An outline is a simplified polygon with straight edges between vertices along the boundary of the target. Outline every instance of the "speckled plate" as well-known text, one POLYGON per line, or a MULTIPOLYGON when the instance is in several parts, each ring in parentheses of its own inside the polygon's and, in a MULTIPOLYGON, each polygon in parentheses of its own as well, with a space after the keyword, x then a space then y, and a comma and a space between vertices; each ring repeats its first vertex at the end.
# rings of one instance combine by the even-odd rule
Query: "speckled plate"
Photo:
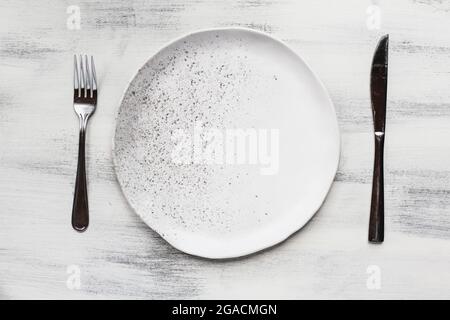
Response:
POLYGON ((117 120, 113 151, 115 168, 119 183, 129 203, 143 221, 175 247, 187 253, 208 258, 230 258, 250 254, 279 243, 301 228, 321 206, 333 181, 339 161, 339 133, 334 107, 324 87, 301 58, 284 44, 264 33, 238 28, 228 28, 195 32, 170 43, 153 56, 138 72, 124 94, 117 120))

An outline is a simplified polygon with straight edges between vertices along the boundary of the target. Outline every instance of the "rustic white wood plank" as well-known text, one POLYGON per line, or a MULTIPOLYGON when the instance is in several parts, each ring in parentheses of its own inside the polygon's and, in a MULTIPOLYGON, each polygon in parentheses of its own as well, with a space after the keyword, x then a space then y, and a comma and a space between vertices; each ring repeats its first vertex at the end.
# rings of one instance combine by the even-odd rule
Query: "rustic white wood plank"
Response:
POLYGON ((448 1, 376 1, 381 11, 381 30, 368 30, 366 9, 373 2, 356 0, 335 1, 205 0, 145 1, 5 1, 0 2, 0 222, 0 298, 338 298, 450 298, 450 160, 450 37, 450 6, 448 1), (192 30, 224 26, 244 26, 265 31, 285 41, 308 62, 325 84, 336 106, 342 137, 342 156, 335 182, 323 207, 306 227, 279 246, 245 258, 222 262, 199 259, 181 253, 171 247, 137 218, 127 204, 116 182, 111 161, 111 145, 116 114, 123 91, 139 67, 165 43, 192 30), (371 59, 378 37, 390 32, 390 68, 386 152, 386 242, 379 247, 366 243, 370 199, 373 153, 372 124, 368 85, 371 59), (76 165, 78 124, 71 105, 72 55, 81 52, 94 54, 96 61, 100 88, 99 107, 89 127, 87 145, 91 223, 88 233, 78 234, 71 229, 70 218, 76 165), (81 30, 69 30, 66 25, 68 5, 78 5, 81 11, 81 30), (373 291, 367 287, 367 267, 377 265, 381 272, 381 288, 373 291), (81 288, 70 290, 66 284, 69 265, 77 265, 81 272, 81 288))

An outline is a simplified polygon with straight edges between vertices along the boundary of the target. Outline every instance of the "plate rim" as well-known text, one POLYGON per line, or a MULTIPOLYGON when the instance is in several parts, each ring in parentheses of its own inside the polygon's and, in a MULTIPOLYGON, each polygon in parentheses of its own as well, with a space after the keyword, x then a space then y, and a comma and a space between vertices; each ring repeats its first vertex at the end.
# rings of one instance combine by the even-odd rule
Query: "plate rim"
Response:
POLYGON ((119 104, 116 112, 114 124, 114 131, 112 139, 112 159, 115 178, 119 185, 121 193, 125 199, 126 203, 145 225, 155 232, 170 245, 181 252, 197 257, 214 260, 226 260, 247 257, 262 251, 270 249, 281 244, 305 227, 317 213, 325 202, 329 194, 341 160, 341 152, 342 140, 336 109, 328 91, 324 84, 310 66, 307 61, 283 41, 265 32, 258 30, 245 27, 231 26, 229 27, 219 27, 198 29, 183 34, 165 43, 156 50, 133 75, 126 85, 120 97, 119 104), (269 244, 252 246, 252 249, 236 250, 236 254, 226 254, 214 253, 210 251, 200 254, 198 250, 193 250, 188 246, 183 245, 181 240, 168 237, 166 235, 147 223, 130 202, 125 192, 122 184, 119 178, 118 167, 115 150, 116 132, 121 107, 126 94, 131 84, 135 78, 148 63, 167 48, 185 38, 198 34, 210 32, 215 32, 227 31, 241 31, 255 34, 266 37, 277 43, 290 52, 303 63, 322 90, 334 115, 334 119, 336 123, 337 145, 337 157, 331 180, 326 189, 324 197, 314 209, 293 227, 287 227, 277 240, 273 241, 269 244))

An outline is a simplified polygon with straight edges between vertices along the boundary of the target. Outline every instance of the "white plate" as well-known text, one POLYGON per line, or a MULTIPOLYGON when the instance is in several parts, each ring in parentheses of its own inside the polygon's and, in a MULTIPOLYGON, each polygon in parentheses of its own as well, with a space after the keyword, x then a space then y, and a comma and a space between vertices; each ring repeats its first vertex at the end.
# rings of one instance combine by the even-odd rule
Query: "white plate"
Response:
POLYGON ((303 226, 321 206, 333 181, 339 161, 340 139, 334 107, 324 87, 303 60, 283 43, 263 33, 241 28, 228 28, 195 32, 170 43, 153 56, 137 73, 123 97, 118 116, 114 142, 114 163, 119 183, 129 203, 143 220, 173 246, 187 253, 208 258, 230 258, 250 254, 281 242, 303 226))

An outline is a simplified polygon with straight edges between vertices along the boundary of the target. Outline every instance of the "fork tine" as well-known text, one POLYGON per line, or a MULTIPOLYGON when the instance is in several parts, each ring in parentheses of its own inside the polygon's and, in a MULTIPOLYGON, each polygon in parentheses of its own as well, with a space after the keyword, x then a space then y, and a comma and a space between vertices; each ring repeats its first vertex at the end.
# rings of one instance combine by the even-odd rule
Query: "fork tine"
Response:
POLYGON ((89 95, 90 97, 91 95, 91 74, 89 66, 89 63, 87 55, 86 54, 84 58, 85 62, 86 76, 85 81, 87 82, 85 83, 86 97, 89 95))
POLYGON ((85 91, 85 69, 83 61, 82 55, 80 55, 80 84, 81 96, 86 96, 85 91))
POLYGON ((80 95, 79 88, 80 88, 79 81, 79 74, 78 69, 77 58, 75 54, 74 57, 74 90, 76 90, 78 94, 78 96, 80 95))
POLYGON ((96 74, 94 62, 93 56, 91 56, 91 64, 92 80, 92 90, 94 91, 98 90, 97 89, 96 74))

